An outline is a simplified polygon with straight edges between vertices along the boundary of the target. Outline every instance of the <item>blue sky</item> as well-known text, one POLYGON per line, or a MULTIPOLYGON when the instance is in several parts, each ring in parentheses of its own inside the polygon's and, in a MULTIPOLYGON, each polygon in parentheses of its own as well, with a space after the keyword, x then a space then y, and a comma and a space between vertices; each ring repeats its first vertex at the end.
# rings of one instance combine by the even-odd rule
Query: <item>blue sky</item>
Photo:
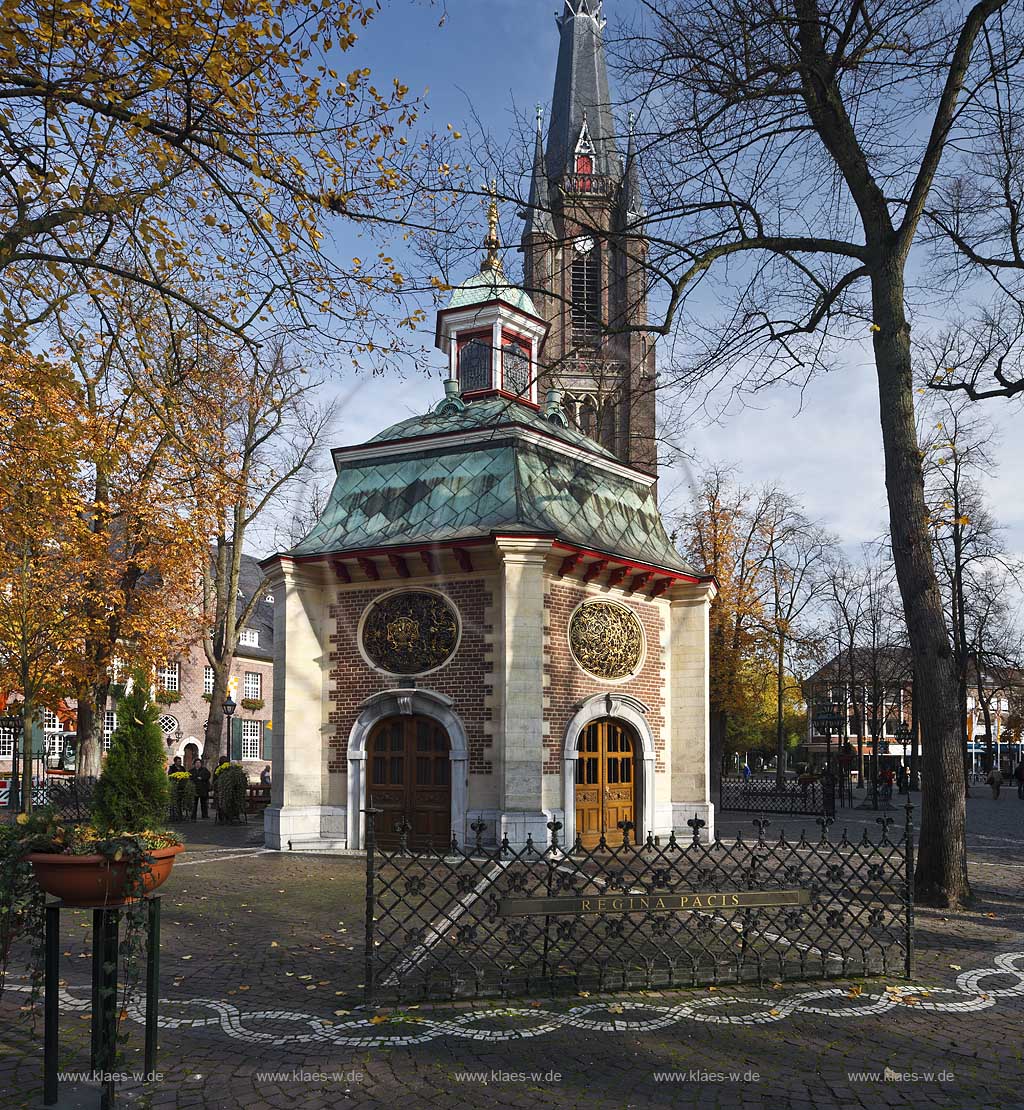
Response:
MULTIPOLYGON (((757 406, 738 410, 714 426, 695 422, 678 437, 698 458, 734 465, 746 483, 777 481, 802 499, 809 514, 831 528, 849 550, 880 535, 887 526, 877 391, 867 346, 841 370, 812 383, 801 396, 789 388, 761 396, 757 406)), ((463 126, 474 111, 488 130, 501 137, 516 127, 515 111, 530 111, 538 99, 546 105, 551 95, 558 39, 554 16, 559 0, 388 0, 349 56, 374 70, 374 79, 383 87, 396 75, 415 93, 426 93, 432 127, 463 126)), ((337 383, 345 408, 333 440, 337 443, 360 442, 403 417, 424 411, 440 397, 441 353, 436 354, 437 378, 428 379, 413 373, 403 380, 350 375, 337 383)), ((1001 469, 989 486, 996 517, 1007 526, 1012 549, 1024 552, 1024 513, 1017 487, 1024 462, 1024 442, 1013 434, 1013 421, 1019 417, 1019 405, 996 401, 984 409, 1001 444, 994 450, 1001 469)), ((686 503, 689 475, 684 467, 665 473, 661 485, 663 508, 669 513, 686 503)), ((634 0, 605 0, 605 13, 612 25, 634 12, 634 0)), ((432 334, 434 321, 430 312, 425 332, 432 334)))

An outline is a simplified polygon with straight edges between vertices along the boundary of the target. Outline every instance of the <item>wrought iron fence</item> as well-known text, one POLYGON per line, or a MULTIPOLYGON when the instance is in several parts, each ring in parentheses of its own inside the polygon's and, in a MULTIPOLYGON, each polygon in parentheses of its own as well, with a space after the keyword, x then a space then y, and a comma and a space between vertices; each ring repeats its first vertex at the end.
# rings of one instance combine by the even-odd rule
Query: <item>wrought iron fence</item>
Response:
POLYGON ((876 836, 832 838, 830 819, 820 818, 817 838, 771 836, 768 819, 753 820, 754 834, 702 843, 699 818, 688 821, 692 836, 630 843, 631 823, 623 823, 623 843, 586 849, 579 843, 562 848, 557 821, 549 824, 550 844, 513 849, 505 838, 495 849, 482 846, 483 821, 474 822, 475 843, 468 849, 453 841, 447 850, 409 850, 405 830, 394 852, 376 848, 373 810, 367 811, 365 995, 368 1002, 515 996, 585 990, 611 991, 879 974, 912 974, 913 828, 908 804, 903 829, 894 836, 892 817, 879 818, 876 836))
POLYGON ((780 786, 774 778, 754 778, 728 777, 723 775, 720 784, 719 809, 723 811, 741 811, 768 814, 816 815, 833 816, 835 809, 835 783, 829 788, 820 780, 802 782, 792 779, 787 780, 780 786))
MULTIPOLYGON (((61 818, 71 821, 80 821, 88 818, 94 797, 97 779, 93 777, 65 776, 48 776, 42 781, 35 781, 32 785, 32 808, 51 808, 61 818)), ((0 811, 10 805, 10 785, 0 786, 0 811)))

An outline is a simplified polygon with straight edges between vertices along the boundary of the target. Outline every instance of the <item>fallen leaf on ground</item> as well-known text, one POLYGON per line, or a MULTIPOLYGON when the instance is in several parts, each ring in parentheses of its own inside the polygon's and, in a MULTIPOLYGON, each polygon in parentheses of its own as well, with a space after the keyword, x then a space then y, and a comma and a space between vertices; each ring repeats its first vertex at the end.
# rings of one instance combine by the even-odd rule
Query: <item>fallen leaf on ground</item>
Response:
POLYGON ((955 964, 951 964, 950 963, 949 968, 953 970, 959 971, 962 970, 961 965, 955 964))
POLYGON ((370 1024, 378 1025, 387 1022, 388 1018, 384 1015, 377 1015, 370 1019, 370 1024))

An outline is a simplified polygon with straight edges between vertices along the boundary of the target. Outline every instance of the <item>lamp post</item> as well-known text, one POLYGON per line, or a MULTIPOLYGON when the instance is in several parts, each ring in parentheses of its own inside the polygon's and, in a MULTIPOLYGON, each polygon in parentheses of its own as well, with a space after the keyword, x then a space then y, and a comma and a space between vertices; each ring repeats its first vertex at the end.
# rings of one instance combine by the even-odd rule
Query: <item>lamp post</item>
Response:
POLYGON ((873 707, 869 722, 872 738, 872 771, 871 794, 871 809, 878 811, 878 758, 879 730, 884 724, 884 718, 877 715, 877 707, 873 707))
POLYGON ((229 691, 223 706, 223 711, 226 721, 227 726, 226 730, 227 734, 225 752, 226 757, 230 762, 231 756, 231 725, 232 717, 237 707, 229 691))
MULTIPOLYGON (((907 755, 907 747, 910 743, 912 739, 912 731, 909 725, 901 718, 896 728, 895 736, 897 740, 903 747, 904 757, 907 755)), ((913 787, 911 769, 910 771, 911 764, 908 763, 905 779, 906 785, 906 792, 909 796, 910 791, 913 787)))
POLYGON ((814 724, 819 734, 825 735, 826 741, 826 768, 831 774, 831 737, 834 730, 838 734, 841 717, 836 711, 835 705, 829 705, 827 710, 821 712, 814 717, 814 724))
POLYGON ((12 767, 9 793, 8 808, 16 812, 21 810, 20 785, 20 777, 19 772, 21 756, 21 749, 20 736, 23 725, 22 715, 11 715, 0 718, 0 727, 11 731, 13 735, 12 760, 12 767))

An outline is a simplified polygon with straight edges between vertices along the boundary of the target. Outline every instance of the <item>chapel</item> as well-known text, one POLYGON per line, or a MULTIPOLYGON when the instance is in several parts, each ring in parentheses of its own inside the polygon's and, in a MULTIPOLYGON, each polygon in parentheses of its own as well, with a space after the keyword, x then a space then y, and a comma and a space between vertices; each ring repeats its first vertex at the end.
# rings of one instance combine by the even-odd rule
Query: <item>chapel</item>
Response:
POLYGON ((404 829, 413 847, 472 843, 476 824, 486 843, 548 843, 548 822, 561 822, 563 844, 685 835, 694 816, 713 834, 708 738, 708 614, 716 584, 684 563, 667 534, 657 506, 654 349, 642 329, 609 326, 645 323, 643 211, 634 141, 620 157, 608 89, 600 0, 564 0, 554 94, 546 141, 539 121, 529 202, 523 210, 523 283, 506 276, 493 197, 480 269, 456 287, 437 316, 435 343, 448 362, 444 393, 430 411, 387 427, 367 442, 333 449, 336 481, 321 518, 300 543, 263 561, 276 602, 272 803, 265 815, 266 844, 273 849, 334 850, 365 847, 365 810, 374 807, 378 843, 394 846, 404 829))

